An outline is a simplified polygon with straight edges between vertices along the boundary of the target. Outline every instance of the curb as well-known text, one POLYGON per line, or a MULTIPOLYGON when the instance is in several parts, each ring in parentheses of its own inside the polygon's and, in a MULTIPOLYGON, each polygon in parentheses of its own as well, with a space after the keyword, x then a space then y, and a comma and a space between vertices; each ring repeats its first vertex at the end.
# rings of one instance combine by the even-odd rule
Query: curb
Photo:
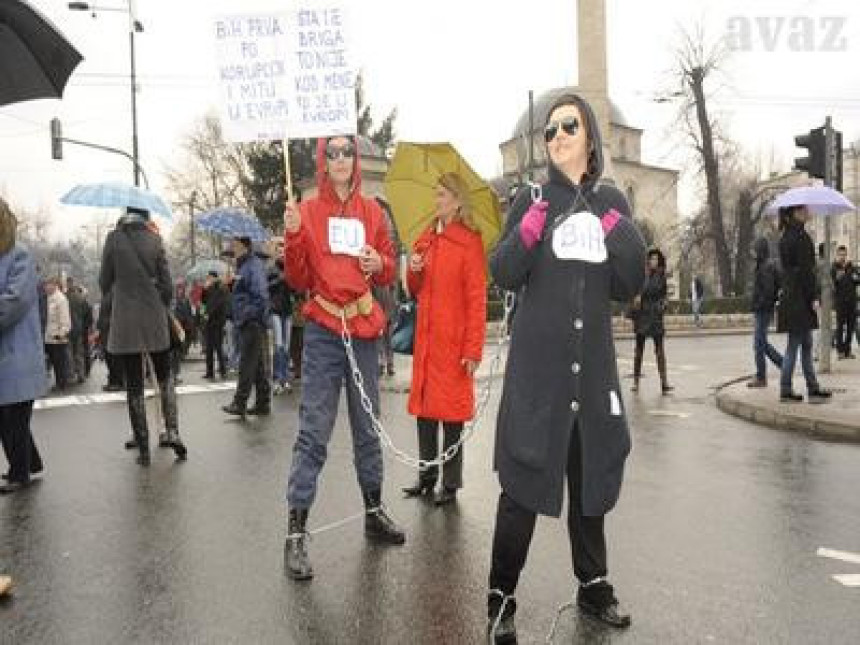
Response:
POLYGON ((814 438, 838 442, 860 443, 860 425, 844 423, 837 421, 817 419, 795 412, 800 404, 785 404, 785 412, 773 410, 738 400, 728 393, 721 391, 716 394, 716 406, 724 413, 750 421, 757 424, 771 427, 776 429, 800 433, 814 438))

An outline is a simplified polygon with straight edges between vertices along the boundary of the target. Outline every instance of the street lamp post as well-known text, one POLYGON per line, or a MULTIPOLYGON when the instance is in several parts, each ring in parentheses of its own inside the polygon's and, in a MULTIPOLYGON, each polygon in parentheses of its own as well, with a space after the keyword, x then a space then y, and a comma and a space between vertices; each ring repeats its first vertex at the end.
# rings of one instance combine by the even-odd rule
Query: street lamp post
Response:
POLYGON ((68 2, 68 9, 75 11, 90 11, 95 18, 98 12, 106 11, 127 13, 129 17, 130 72, 131 96, 132 140, 133 175, 135 186, 140 186, 139 144, 138 139, 137 101, 136 95, 137 91, 135 39, 136 33, 143 32, 143 26, 137 18, 136 7, 136 0, 127 0, 127 8, 99 6, 84 2, 68 2))

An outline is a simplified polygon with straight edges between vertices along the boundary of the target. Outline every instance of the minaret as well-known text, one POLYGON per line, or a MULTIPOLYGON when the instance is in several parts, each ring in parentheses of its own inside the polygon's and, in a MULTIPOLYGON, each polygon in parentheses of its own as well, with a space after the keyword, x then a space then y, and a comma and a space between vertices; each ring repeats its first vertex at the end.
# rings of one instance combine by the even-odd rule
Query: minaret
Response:
POLYGON ((578 0, 578 68, 579 78, 578 87, 583 96, 589 101, 597 117, 603 141, 604 178, 612 180, 612 169, 610 149, 610 104, 608 92, 607 52, 606 41, 606 19, 605 0, 578 0))

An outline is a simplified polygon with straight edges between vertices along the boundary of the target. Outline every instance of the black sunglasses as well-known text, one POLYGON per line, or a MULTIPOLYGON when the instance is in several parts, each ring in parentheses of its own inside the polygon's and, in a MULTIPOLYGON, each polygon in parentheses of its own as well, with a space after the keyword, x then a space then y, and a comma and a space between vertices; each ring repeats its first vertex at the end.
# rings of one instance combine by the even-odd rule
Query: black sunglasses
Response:
POLYGON ((327 159, 331 160, 344 159, 352 159, 355 153, 354 146, 350 144, 345 146, 341 146, 327 145, 325 152, 327 159))
POLYGON ((557 135, 560 127, 568 136, 574 136, 579 130, 580 125, 578 119, 575 117, 567 117, 559 121, 554 121, 549 123, 545 128, 544 135, 546 143, 551 142, 557 135))

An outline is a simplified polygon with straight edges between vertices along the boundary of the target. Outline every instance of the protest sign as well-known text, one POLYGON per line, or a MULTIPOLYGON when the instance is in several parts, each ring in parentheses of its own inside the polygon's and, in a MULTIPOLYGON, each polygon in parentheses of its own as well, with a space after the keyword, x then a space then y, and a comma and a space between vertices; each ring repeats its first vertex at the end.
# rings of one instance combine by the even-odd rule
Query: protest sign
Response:
POLYGON ((225 139, 235 142, 284 139, 287 133, 291 85, 288 63, 289 54, 288 24, 293 21, 286 15, 278 14, 236 15, 216 18, 214 25, 218 73, 221 85, 221 114, 225 139))
POLYGON ((288 115, 288 136, 295 138, 330 136, 338 134, 355 134, 357 127, 355 88, 357 74, 350 62, 347 17, 344 7, 316 2, 306 4, 291 11, 288 37, 290 56, 288 63, 291 73, 290 101, 288 115))

